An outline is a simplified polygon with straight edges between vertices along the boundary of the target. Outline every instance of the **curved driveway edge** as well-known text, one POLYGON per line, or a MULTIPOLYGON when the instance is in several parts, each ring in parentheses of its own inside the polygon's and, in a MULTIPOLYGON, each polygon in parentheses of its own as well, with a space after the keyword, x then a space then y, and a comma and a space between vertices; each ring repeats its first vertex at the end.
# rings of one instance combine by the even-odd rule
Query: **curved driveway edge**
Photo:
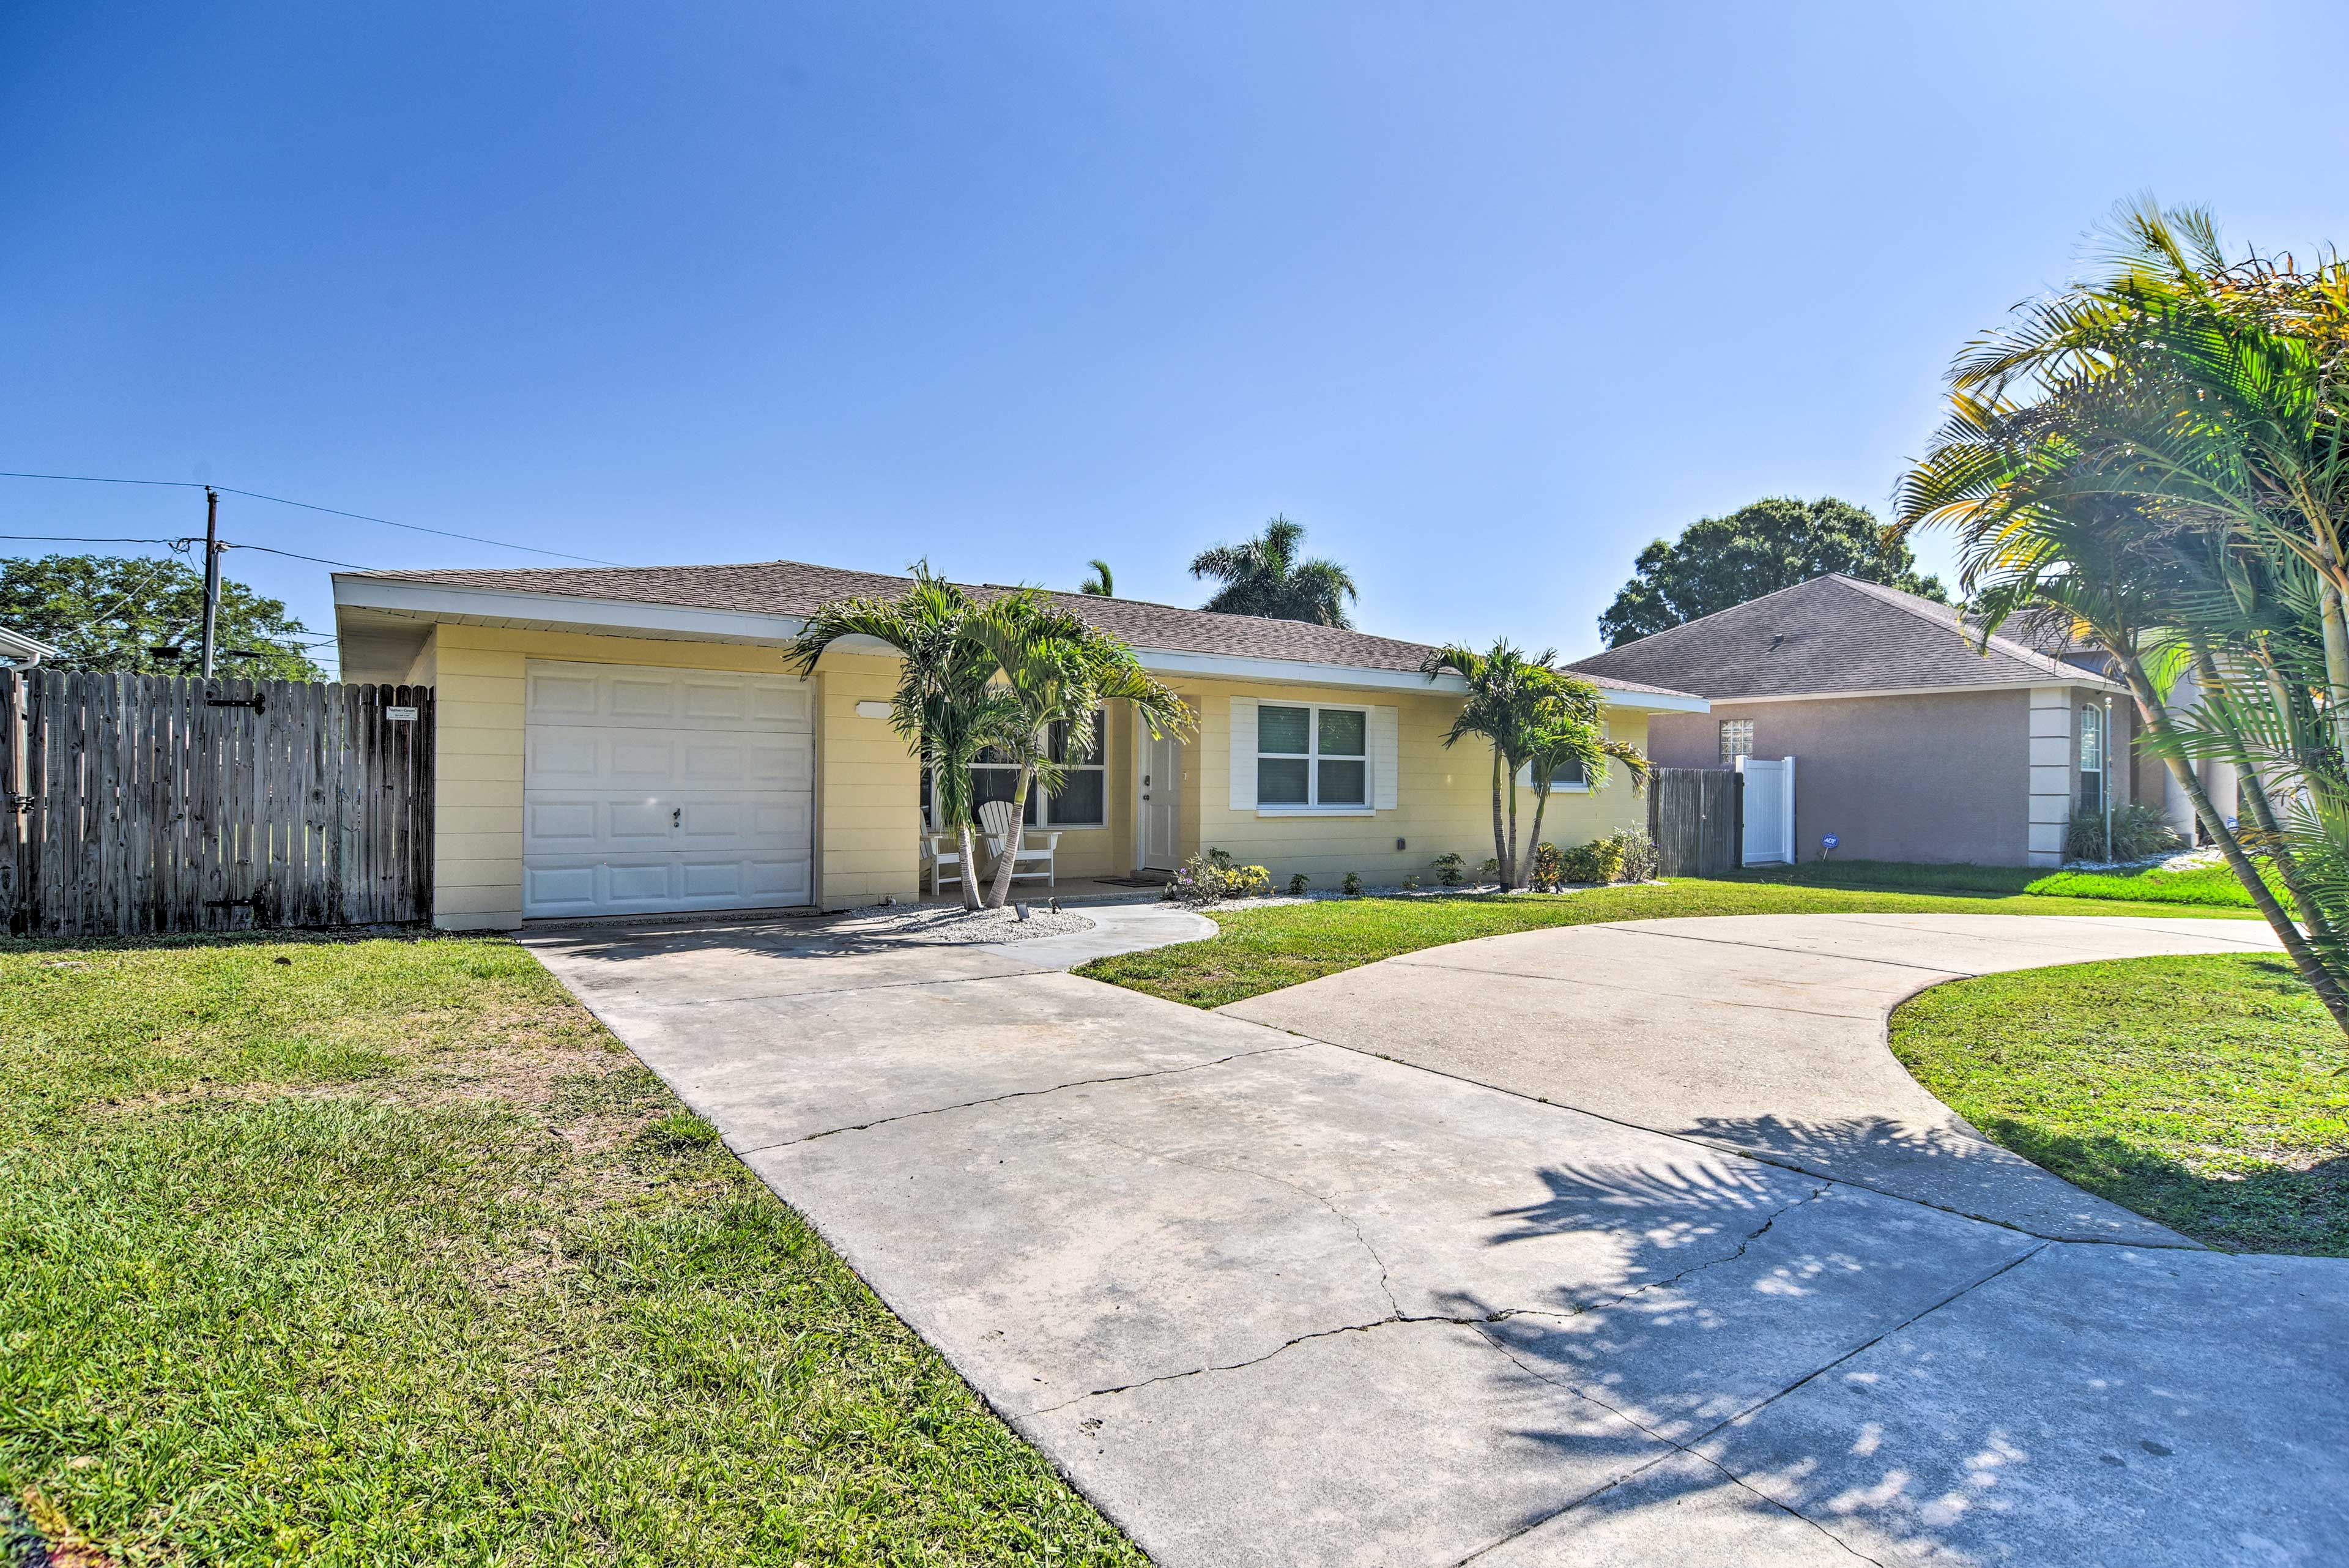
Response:
MULTIPOLYGON (((2349 1562, 2348 1262, 2049 1240, 1849 1182, 1056 971, 1040 947, 860 947, 717 928, 526 935, 536 952, 925 1338, 1164 1568, 1524 1568, 1542 1564, 1795 1568, 1901 1563, 2158 1568, 2349 1562)), ((1467 971, 1421 956, 1373 969, 1409 983, 1368 1002, 1332 993, 1303 1023, 1401 1004, 1415 983, 1469 988, 1421 1015, 1423 1034, 1485 1044, 1499 1033, 1484 996, 1525 982, 1597 1002, 1609 987, 1527 980, 1508 950, 1467 971)), ((1888 980, 1868 969, 1845 985, 1809 964, 1801 1016, 1837 1029, 1888 980)), ((1962 933, 1823 929, 1818 941, 1926 942, 1949 962, 1962 933)), ((1699 1015, 1679 1042, 1750 1039, 1735 1009, 1699 1015)), ((1674 1000, 1644 981, 1611 988, 1655 1012, 1674 1000)), ((2088 924, 1999 919, 2071 941, 2088 924)), ((1748 961, 1787 984, 1785 943, 1748 961)))
POLYGON ((2053 1239, 2193 1246, 2171 1231, 2075 1188, 1982 1137, 1909 1075, 1888 1048, 1889 1010, 1930 985, 1983 974, 2108 959, 2279 950, 2273 933, 2259 922, 2227 919, 1854 913, 1678 919, 1546 929, 1424 950, 1226 1006, 1226 1014, 1761 1158, 2053 1239))

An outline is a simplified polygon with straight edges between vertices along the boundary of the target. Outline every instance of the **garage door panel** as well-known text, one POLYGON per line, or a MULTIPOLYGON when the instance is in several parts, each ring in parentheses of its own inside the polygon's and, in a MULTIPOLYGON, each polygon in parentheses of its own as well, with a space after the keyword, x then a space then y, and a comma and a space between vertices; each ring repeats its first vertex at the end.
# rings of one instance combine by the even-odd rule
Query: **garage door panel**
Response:
POLYGON ((791 678, 534 662, 529 670, 524 817, 524 909, 533 916, 784 906, 807 902, 812 896, 812 748, 811 691, 791 678))
POLYGON ((812 729, 812 691, 804 682, 757 681, 749 686, 750 719, 757 726, 798 731, 812 729))

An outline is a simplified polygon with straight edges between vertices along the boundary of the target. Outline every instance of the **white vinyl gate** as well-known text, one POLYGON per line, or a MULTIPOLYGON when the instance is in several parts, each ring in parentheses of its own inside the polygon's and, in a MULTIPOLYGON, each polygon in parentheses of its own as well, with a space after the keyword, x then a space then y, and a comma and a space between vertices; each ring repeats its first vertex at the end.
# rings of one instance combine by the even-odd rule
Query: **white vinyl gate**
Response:
POLYGON ((807 904, 812 893, 812 692, 807 681, 777 675, 533 660, 526 669, 523 866, 523 913, 533 918, 787 907, 807 904))
POLYGON ((1795 863, 1795 758, 1772 761, 1741 758, 1736 764, 1743 778, 1744 865, 1795 863))

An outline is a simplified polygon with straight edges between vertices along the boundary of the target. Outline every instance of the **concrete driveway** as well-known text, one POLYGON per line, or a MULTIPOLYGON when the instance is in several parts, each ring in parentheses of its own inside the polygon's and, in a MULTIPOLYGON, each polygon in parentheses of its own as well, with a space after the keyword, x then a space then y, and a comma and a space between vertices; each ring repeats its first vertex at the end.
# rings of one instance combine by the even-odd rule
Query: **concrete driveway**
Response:
POLYGON ((2349 1561, 2349 1262, 2208 1253, 1982 1145, 1903 1075, 1881 1048, 1884 1006, 1937 978, 2094 958, 2256 949, 2267 933, 2242 922, 1784 916, 1573 928, 1417 953, 1208 1014, 1058 972, 1105 948, 1185 940, 1190 916, 1108 909, 1090 937, 963 950, 823 941, 787 925, 543 933, 530 945, 1003 1414, 1164 1564, 2069 1564, 2328 1563, 2349 1561))

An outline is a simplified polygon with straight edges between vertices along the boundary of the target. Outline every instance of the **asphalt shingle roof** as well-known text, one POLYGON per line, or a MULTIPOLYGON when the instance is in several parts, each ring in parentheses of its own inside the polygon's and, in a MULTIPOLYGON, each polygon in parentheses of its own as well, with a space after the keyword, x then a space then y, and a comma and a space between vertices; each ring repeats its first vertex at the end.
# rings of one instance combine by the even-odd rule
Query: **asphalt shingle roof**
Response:
POLYGON ((1578 661, 1570 667, 1596 679, 1649 681, 1716 700, 1994 684, 2096 683, 2095 676, 2013 639, 1992 634, 1984 649, 1976 631, 1962 622, 1958 609, 1886 587, 1832 573, 1578 661))
MULTIPOLYGON (((912 578, 786 561, 719 565, 642 567, 465 569, 344 573, 343 579, 384 579, 457 587, 571 597, 801 617, 826 603, 848 597, 897 595, 912 583, 912 578)), ((1047 597, 1102 630, 1139 649, 1275 659, 1382 670, 1416 671, 1433 649, 1425 645, 1307 623, 1217 613, 1128 599, 1052 592, 1047 597)), ((1630 691, 1683 696, 1684 691, 1610 676, 1594 677, 1599 685, 1630 691)), ((981 596, 1009 591, 998 586, 968 586, 981 596)))

